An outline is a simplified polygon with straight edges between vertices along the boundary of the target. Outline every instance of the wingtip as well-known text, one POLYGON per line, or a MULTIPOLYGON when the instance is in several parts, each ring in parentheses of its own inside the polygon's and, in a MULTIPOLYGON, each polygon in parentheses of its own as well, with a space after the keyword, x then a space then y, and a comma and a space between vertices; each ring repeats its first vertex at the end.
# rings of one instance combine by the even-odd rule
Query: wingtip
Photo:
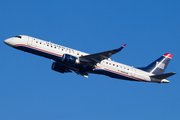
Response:
POLYGON ((125 44, 122 46, 125 47, 127 45, 125 44))
POLYGON ((177 73, 173 72, 171 72, 175 75, 177 73))
POLYGON ((117 49, 114 49, 114 50, 119 52, 120 51, 127 45, 125 43, 124 45, 117 49))

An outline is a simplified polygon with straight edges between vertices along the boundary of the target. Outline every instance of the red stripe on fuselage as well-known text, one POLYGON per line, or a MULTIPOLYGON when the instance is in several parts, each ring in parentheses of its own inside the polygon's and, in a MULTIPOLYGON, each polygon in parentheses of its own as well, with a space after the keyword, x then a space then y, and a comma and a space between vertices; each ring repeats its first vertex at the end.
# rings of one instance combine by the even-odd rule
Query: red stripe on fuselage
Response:
POLYGON ((61 55, 47 51, 37 48, 27 45, 23 44, 15 44, 17 45, 13 45, 15 46, 13 47, 22 46, 34 49, 44 52, 55 55, 61 57, 63 56, 61 55))
MULTIPOLYGON (((148 81, 135 77, 131 76, 118 72, 105 68, 104 69, 113 73, 115 73, 123 76, 128 77, 132 79, 141 80, 139 81, 144 81, 148 82, 148 81)), ((102 67, 98 66, 96 66, 100 68, 102 67)))

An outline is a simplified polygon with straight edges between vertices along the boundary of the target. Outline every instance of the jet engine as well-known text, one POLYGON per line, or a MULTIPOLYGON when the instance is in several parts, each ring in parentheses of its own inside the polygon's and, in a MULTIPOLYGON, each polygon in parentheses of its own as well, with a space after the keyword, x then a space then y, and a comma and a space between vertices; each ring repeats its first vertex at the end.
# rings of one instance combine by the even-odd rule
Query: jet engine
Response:
POLYGON ((62 57, 62 62, 64 62, 70 64, 79 64, 80 62, 78 58, 68 54, 64 54, 62 57))
POLYGON ((52 70, 63 73, 67 72, 71 72, 68 68, 56 62, 53 62, 52 67, 51 66, 52 70))

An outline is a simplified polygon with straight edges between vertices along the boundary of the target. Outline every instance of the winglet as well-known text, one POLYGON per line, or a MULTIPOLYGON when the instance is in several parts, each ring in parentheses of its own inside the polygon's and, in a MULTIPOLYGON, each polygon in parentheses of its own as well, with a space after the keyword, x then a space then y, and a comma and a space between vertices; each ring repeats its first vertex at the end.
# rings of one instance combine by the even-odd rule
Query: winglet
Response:
POLYGON ((124 45, 117 49, 114 50, 117 51, 118 51, 118 52, 122 50, 126 45, 125 43, 124 45))
POLYGON ((125 44, 122 46, 125 47, 127 45, 125 44))

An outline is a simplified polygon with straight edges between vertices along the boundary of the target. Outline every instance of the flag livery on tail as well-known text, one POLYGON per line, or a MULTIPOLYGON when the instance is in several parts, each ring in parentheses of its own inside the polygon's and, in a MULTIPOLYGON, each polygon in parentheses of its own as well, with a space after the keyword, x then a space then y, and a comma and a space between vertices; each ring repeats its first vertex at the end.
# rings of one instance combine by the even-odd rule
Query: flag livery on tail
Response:
POLYGON ((142 68, 139 69, 141 69, 148 72, 156 75, 163 74, 167 67, 169 63, 172 58, 172 56, 174 55, 167 53, 165 54, 150 64, 146 67, 142 68))

